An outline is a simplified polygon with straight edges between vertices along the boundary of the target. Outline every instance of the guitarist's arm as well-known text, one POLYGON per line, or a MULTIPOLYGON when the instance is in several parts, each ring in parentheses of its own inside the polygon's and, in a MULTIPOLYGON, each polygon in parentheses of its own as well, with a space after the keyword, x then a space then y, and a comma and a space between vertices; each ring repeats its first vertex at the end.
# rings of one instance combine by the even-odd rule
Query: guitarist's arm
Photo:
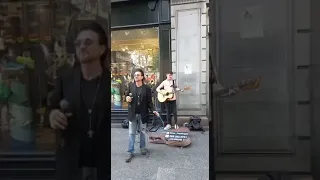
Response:
POLYGON ((183 92, 185 90, 178 88, 180 87, 176 86, 175 91, 179 91, 183 92))
POLYGON ((175 81, 174 79, 173 81, 173 85, 174 91, 179 91, 183 92, 184 90, 183 89, 181 90, 178 85, 175 81))
POLYGON ((160 93, 161 93, 161 90, 164 86, 164 80, 156 89, 157 92, 160 93))

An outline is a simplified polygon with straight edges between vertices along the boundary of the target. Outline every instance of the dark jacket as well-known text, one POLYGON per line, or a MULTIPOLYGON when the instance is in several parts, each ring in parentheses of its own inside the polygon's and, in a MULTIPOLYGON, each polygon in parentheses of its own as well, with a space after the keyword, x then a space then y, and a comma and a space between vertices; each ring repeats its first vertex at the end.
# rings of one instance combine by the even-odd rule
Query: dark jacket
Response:
MULTIPOLYGON (((56 155, 56 180, 79 180, 80 175, 79 166, 80 144, 80 138, 82 135, 80 129, 81 126, 79 120, 81 116, 80 104, 81 100, 80 95, 81 97, 80 88, 81 75, 80 66, 75 67, 66 67, 61 69, 58 73, 58 77, 56 80, 56 84, 54 92, 50 100, 51 109, 58 109, 60 100, 65 99, 69 102, 70 111, 71 111, 73 115, 69 120, 68 127, 62 134, 64 141, 63 146, 61 142, 57 144, 56 155)), ((110 120, 111 112, 111 107, 110 76, 110 72, 107 71, 103 73, 95 107, 98 111, 98 120, 97 129, 95 133, 98 142, 99 142, 96 153, 98 157, 97 163, 98 175, 98 179, 110 179, 111 172, 110 167, 110 160, 111 162, 110 154, 111 124, 110 120)), ((60 138, 61 134, 56 138, 60 138)))
MULTIPOLYGON (((152 101, 152 97, 151 88, 148 86, 144 84, 142 86, 141 93, 140 112, 143 124, 147 123, 149 119, 149 110, 151 111, 155 111, 155 109, 152 101)), ((131 103, 129 103, 128 110, 128 120, 131 121, 135 118, 136 112, 135 114, 136 104, 136 98, 133 98, 131 103)), ((130 83, 129 86, 127 93, 126 91, 126 96, 130 95, 128 94, 130 93, 135 94, 136 92, 136 87, 135 83, 130 83)))

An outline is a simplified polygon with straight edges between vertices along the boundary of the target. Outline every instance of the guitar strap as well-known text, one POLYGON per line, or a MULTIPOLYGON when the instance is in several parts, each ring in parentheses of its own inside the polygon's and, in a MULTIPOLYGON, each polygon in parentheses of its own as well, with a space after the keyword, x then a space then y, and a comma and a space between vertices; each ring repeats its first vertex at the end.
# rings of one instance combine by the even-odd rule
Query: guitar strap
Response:
POLYGON ((173 93, 174 91, 173 98, 175 95, 175 90, 176 88, 175 84, 175 80, 173 80, 173 93))

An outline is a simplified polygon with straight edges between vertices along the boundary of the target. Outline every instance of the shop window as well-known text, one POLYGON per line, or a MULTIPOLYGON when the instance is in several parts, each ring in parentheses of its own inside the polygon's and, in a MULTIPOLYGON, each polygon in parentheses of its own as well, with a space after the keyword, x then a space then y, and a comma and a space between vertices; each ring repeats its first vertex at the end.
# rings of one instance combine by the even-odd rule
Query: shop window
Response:
POLYGON ((11 152, 50 151, 54 150, 54 134, 47 124, 45 124, 46 108, 46 101, 49 90, 50 92, 49 77, 46 72, 48 65, 47 57, 51 56, 49 53, 52 42, 51 23, 51 14, 52 10, 49 0, 37 3, 16 1, 11 3, 0 3, 1 14, 0 17, 0 115, 0 152, 11 152))
POLYGON ((159 70, 160 66, 159 59, 159 43, 158 30, 157 26, 152 28, 122 30, 112 31, 112 37, 111 35, 112 42, 111 46, 112 50, 111 58, 112 64, 112 86, 111 84, 112 98, 111 102, 112 104, 112 109, 127 109, 128 105, 125 101, 125 97, 124 95, 127 89, 128 85, 133 79, 132 75, 135 68, 140 68, 144 70, 146 78, 146 83, 154 89, 158 83, 159 79, 159 70))
POLYGON ((50 104, 48 100, 54 87, 53 80, 59 67, 75 63, 74 54, 74 37, 79 27, 88 21, 94 20, 103 25, 108 24, 107 17, 96 17, 96 19, 90 19, 92 15, 86 17, 81 5, 72 2, 72 3, 49 0, 37 1, 18 0, 14 1, 6 1, 0 3, 0 108, 0 153, 21 152, 53 152, 56 146, 55 139, 55 134, 49 125, 47 106, 50 104))

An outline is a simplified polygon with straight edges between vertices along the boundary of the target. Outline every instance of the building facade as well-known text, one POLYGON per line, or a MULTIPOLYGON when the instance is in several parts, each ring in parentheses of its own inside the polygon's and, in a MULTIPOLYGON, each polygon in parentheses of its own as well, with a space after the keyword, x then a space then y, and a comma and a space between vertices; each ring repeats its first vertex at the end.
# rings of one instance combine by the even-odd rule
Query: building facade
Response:
POLYGON ((171 46, 172 68, 180 88, 187 87, 191 87, 191 90, 183 93, 178 94, 178 112, 180 124, 187 122, 192 115, 200 116, 202 120, 203 125, 208 125, 209 103, 209 62, 208 60, 209 50, 208 46, 209 42, 208 34, 209 28, 209 20, 207 2, 206 0, 171 0, 171 46))
MULTIPOLYGON (((129 38, 131 32, 145 30, 143 31, 158 33, 158 37, 151 37, 150 40, 153 38, 155 43, 152 48, 147 48, 153 43, 145 44, 145 49, 149 49, 159 48, 158 52, 155 52, 160 61, 154 65, 159 68, 152 68, 150 72, 140 63, 136 60, 130 59, 136 67, 141 67, 147 72, 148 77, 152 83, 149 83, 154 90, 165 77, 165 73, 172 70, 175 78, 180 88, 191 87, 191 90, 178 94, 178 123, 182 124, 189 121, 190 116, 196 115, 201 117, 203 125, 208 125, 209 100, 208 95, 209 90, 208 79, 208 73, 209 69, 208 62, 208 45, 209 41, 208 36, 208 17, 206 1, 196 0, 176 1, 159 1, 132 2, 130 8, 140 7, 142 12, 148 12, 149 16, 148 19, 132 17, 131 13, 122 13, 127 12, 122 4, 128 4, 128 2, 116 3, 112 7, 112 49, 113 53, 122 53, 127 52, 132 54, 138 52, 141 47, 131 46, 132 49, 125 51, 128 46, 123 40, 118 40, 117 35, 122 38, 129 38)), ((127 109, 123 92, 125 90, 124 81, 117 84, 123 88, 118 93, 122 95, 121 99, 118 94, 113 97, 112 122, 119 123, 126 118, 127 109), (115 102, 117 95, 121 100, 121 104, 119 101, 115 102)), ((160 112, 165 112, 164 108, 155 97, 154 102, 160 112)), ((114 65, 119 66, 121 60, 114 60, 114 65)), ((116 93, 118 90, 115 83, 112 83, 116 93)), ((130 39, 127 39, 127 43, 130 43, 130 39)))

